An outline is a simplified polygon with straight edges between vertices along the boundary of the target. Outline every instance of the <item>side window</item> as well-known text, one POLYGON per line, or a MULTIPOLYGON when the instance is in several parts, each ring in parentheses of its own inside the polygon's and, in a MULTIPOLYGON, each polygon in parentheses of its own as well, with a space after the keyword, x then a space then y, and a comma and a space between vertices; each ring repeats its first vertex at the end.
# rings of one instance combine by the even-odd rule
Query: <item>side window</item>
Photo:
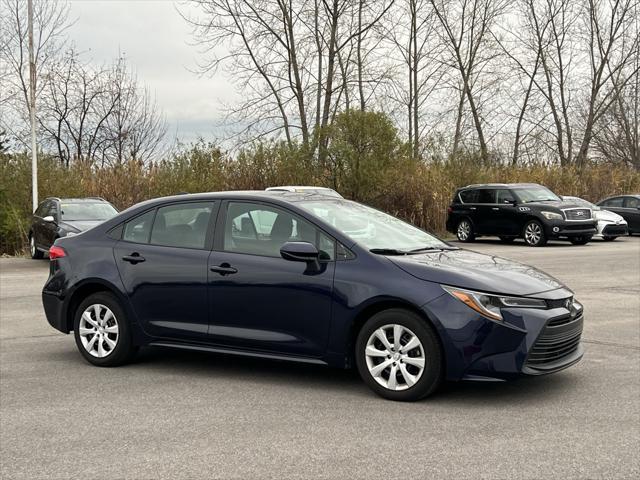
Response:
POLYGON ((478 198, 477 203, 491 204, 496 203, 496 189, 482 189, 478 191, 478 198))
POLYGON ((507 189, 501 189, 497 191, 497 203, 502 204, 511 203, 515 201, 515 198, 511 191, 507 189))
POLYGON ((158 209, 156 214, 151 233, 150 243, 156 245, 203 249, 205 245, 209 223, 213 206, 212 202, 198 202, 169 205, 158 209))
POLYGON ((603 202, 601 206, 608 207, 615 207, 622 208, 623 206, 624 198, 622 197, 618 197, 610 199, 609 199, 603 202))
POLYGON ((632 197, 626 197, 625 199, 624 206, 627 208, 632 208, 637 209, 640 205, 640 201, 638 198, 632 197))
POLYGON ((280 257, 280 249, 283 244, 289 241, 303 241, 312 243, 319 249, 321 259, 330 260, 335 259, 335 243, 334 239, 325 234, 310 223, 293 214, 279 208, 258 204, 231 202, 228 207, 225 224, 223 249, 226 251, 276 257, 280 257))
POLYGON ((153 221, 155 210, 151 210, 143 214, 132 219, 125 224, 123 236, 123 240, 139 243, 148 243, 151 229, 151 224, 153 221))
POLYGON ((478 199, 478 191, 476 190, 467 190, 460 192, 459 196, 460 196, 461 201, 464 203, 477 203, 478 199))

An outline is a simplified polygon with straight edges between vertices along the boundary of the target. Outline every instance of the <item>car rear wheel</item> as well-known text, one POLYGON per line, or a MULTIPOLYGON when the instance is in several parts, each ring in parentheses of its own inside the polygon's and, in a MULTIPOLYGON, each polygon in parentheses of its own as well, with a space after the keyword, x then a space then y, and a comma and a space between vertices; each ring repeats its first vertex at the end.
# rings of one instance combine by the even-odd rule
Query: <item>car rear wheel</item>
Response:
POLYGON ((456 235, 458 240, 462 242, 471 242, 475 240, 475 235, 473 231, 473 227, 471 223, 468 219, 462 219, 458 224, 456 230, 456 235))
POLYGON ((526 244, 530 246, 537 247, 543 246, 547 243, 547 239, 542 224, 536 220, 532 220, 527 222, 524 228, 523 233, 524 239, 526 244))
POLYGON ((589 236, 579 236, 575 237, 570 237, 570 242, 574 245, 584 245, 588 243, 591 239, 593 237, 589 236))
POLYGON ((105 292, 100 292, 91 295, 81 302, 76 312, 74 322, 74 334, 77 346, 80 352, 87 361, 95 366, 110 367, 121 365, 131 360, 138 349, 133 344, 130 328, 124 312, 116 298, 112 294, 105 292))
POLYGON ((366 322, 359 334, 356 343, 356 363, 360 374, 365 383, 375 392, 384 398, 400 401, 416 401, 434 392, 441 382, 443 368, 441 347, 434 331, 422 318, 412 312, 402 309, 390 309, 378 313, 366 322))
POLYGON ((29 237, 29 242, 30 254, 32 259, 42 259, 44 255, 42 251, 41 251, 36 247, 35 240, 33 236, 33 234, 32 233, 29 237))

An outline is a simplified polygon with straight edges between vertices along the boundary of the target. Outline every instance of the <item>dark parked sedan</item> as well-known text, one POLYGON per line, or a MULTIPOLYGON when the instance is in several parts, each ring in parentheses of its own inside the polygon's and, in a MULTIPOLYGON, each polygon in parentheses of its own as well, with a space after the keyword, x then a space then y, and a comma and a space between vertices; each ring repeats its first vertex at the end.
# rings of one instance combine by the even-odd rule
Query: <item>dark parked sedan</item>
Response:
POLYGON ((28 235, 31 257, 35 259, 43 259, 44 252, 48 251, 57 238, 80 233, 101 223, 117 214, 118 210, 105 200, 99 197, 62 199, 55 197, 50 197, 41 202, 32 217, 32 221, 28 235))
POLYGON ((629 234, 640 233, 640 194, 635 195, 622 195, 608 198, 600 201, 596 204, 602 208, 616 213, 621 216, 627 221, 629 234))
POLYGON ((389 215, 357 203, 332 197, 284 192, 224 192, 166 197, 139 204, 79 236, 60 238, 50 250, 51 270, 42 295, 48 323, 64 333, 74 332, 77 347, 85 359, 96 366, 116 366, 131 360, 139 346, 160 346, 322 364, 345 369, 355 364, 365 382, 381 396, 396 400, 416 400, 433 392, 443 380, 499 381, 523 375, 538 375, 559 371, 579 361, 583 354, 580 342, 583 321, 582 308, 568 288, 539 270, 507 260, 459 249, 389 215), (349 235, 357 224, 357 239, 349 235))

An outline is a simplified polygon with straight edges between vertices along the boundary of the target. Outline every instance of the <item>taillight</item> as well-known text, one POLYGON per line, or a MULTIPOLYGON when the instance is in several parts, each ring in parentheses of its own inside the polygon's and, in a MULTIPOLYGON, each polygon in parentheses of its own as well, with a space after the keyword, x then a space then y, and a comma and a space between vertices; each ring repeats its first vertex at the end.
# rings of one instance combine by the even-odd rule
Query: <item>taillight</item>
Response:
POLYGON ((52 260, 66 256, 66 252, 65 251, 62 247, 54 245, 50 247, 49 252, 49 259, 52 260))

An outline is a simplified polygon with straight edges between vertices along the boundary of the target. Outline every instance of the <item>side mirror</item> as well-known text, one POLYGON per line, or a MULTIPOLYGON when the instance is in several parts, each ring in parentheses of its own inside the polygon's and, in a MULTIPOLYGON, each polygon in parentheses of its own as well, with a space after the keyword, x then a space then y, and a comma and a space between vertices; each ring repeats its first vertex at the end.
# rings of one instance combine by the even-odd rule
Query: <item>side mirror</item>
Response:
POLYGON ((281 247, 280 252, 281 256, 286 260, 304 262, 317 264, 319 257, 319 251, 314 245, 308 242, 287 242, 281 247))
POLYGON ((55 218, 53 216, 49 215, 44 217, 43 216, 43 221, 51 223, 55 222, 55 218))

